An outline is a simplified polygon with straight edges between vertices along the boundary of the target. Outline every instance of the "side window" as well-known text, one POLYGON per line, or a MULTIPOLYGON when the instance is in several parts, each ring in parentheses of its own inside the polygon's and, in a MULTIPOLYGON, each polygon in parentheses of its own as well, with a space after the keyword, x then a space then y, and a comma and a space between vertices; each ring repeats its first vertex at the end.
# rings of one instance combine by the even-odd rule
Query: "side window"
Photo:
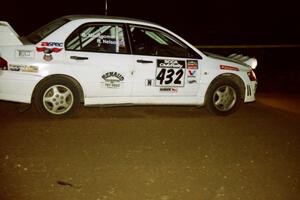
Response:
POLYGON ((67 39, 65 43, 66 47, 66 50, 81 51, 97 52, 114 53, 128 53, 128 49, 125 40, 124 28, 122 25, 100 24, 91 24, 89 25, 85 25, 79 28, 72 33, 67 39))
POLYGON ((200 56, 187 46, 172 36, 162 31, 154 29, 142 27, 138 26, 130 25, 130 32, 132 37, 133 43, 133 50, 134 54, 145 55, 159 56, 174 57, 195 58, 199 58, 200 56))

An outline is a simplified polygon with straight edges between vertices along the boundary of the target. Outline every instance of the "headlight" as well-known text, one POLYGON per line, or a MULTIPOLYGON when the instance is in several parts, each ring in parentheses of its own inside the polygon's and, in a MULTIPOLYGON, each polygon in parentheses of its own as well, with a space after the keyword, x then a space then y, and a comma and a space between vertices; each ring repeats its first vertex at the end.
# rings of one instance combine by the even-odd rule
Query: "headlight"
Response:
POLYGON ((256 68, 258 63, 256 58, 251 58, 246 61, 244 62, 247 64, 250 66, 251 66, 252 69, 255 69, 256 68))
POLYGON ((256 75, 253 70, 252 70, 247 73, 247 74, 251 82, 252 81, 256 81, 257 80, 256 75))

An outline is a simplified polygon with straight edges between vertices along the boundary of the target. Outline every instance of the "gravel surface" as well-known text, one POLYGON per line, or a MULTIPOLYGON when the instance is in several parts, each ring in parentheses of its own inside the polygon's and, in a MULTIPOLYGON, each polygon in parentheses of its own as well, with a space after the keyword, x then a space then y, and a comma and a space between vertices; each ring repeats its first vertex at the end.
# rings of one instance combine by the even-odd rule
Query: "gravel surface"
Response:
POLYGON ((82 108, 78 116, 64 119, 51 119, 43 118, 33 109, 20 113, 24 107, 16 103, 0 102, 0 200, 7 200, 129 200, 214 200, 218 199, 231 200, 295 200, 299 198, 300 158, 300 122, 299 115, 264 105, 259 98, 256 103, 243 105, 237 113, 227 117, 218 117, 196 107, 150 106, 99 108, 82 108))

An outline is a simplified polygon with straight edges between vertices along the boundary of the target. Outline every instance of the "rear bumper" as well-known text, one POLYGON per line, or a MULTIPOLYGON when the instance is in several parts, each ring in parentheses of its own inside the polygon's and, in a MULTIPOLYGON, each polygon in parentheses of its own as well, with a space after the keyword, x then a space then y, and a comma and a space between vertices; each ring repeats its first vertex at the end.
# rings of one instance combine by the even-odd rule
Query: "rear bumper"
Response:
POLYGON ((31 103, 31 96, 27 96, 15 94, 12 94, 0 93, 0 100, 9 101, 23 103, 31 103))
POLYGON ((39 77, 28 75, 30 76, 19 76, 14 73, 6 71, 0 71, 0 100, 11 101, 16 102, 27 103, 31 103, 32 94, 35 86, 38 81, 39 77))

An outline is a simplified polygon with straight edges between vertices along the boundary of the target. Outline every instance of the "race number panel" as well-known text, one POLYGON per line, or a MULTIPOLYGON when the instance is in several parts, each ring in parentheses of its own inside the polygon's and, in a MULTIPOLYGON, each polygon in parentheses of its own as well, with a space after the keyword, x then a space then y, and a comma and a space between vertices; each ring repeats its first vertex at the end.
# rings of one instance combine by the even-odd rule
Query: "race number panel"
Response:
POLYGON ((159 87, 163 86, 168 87, 184 87, 185 79, 184 81, 186 71, 185 62, 186 61, 178 60, 166 59, 168 60, 157 60, 157 67, 156 72, 155 85, 159 87))

